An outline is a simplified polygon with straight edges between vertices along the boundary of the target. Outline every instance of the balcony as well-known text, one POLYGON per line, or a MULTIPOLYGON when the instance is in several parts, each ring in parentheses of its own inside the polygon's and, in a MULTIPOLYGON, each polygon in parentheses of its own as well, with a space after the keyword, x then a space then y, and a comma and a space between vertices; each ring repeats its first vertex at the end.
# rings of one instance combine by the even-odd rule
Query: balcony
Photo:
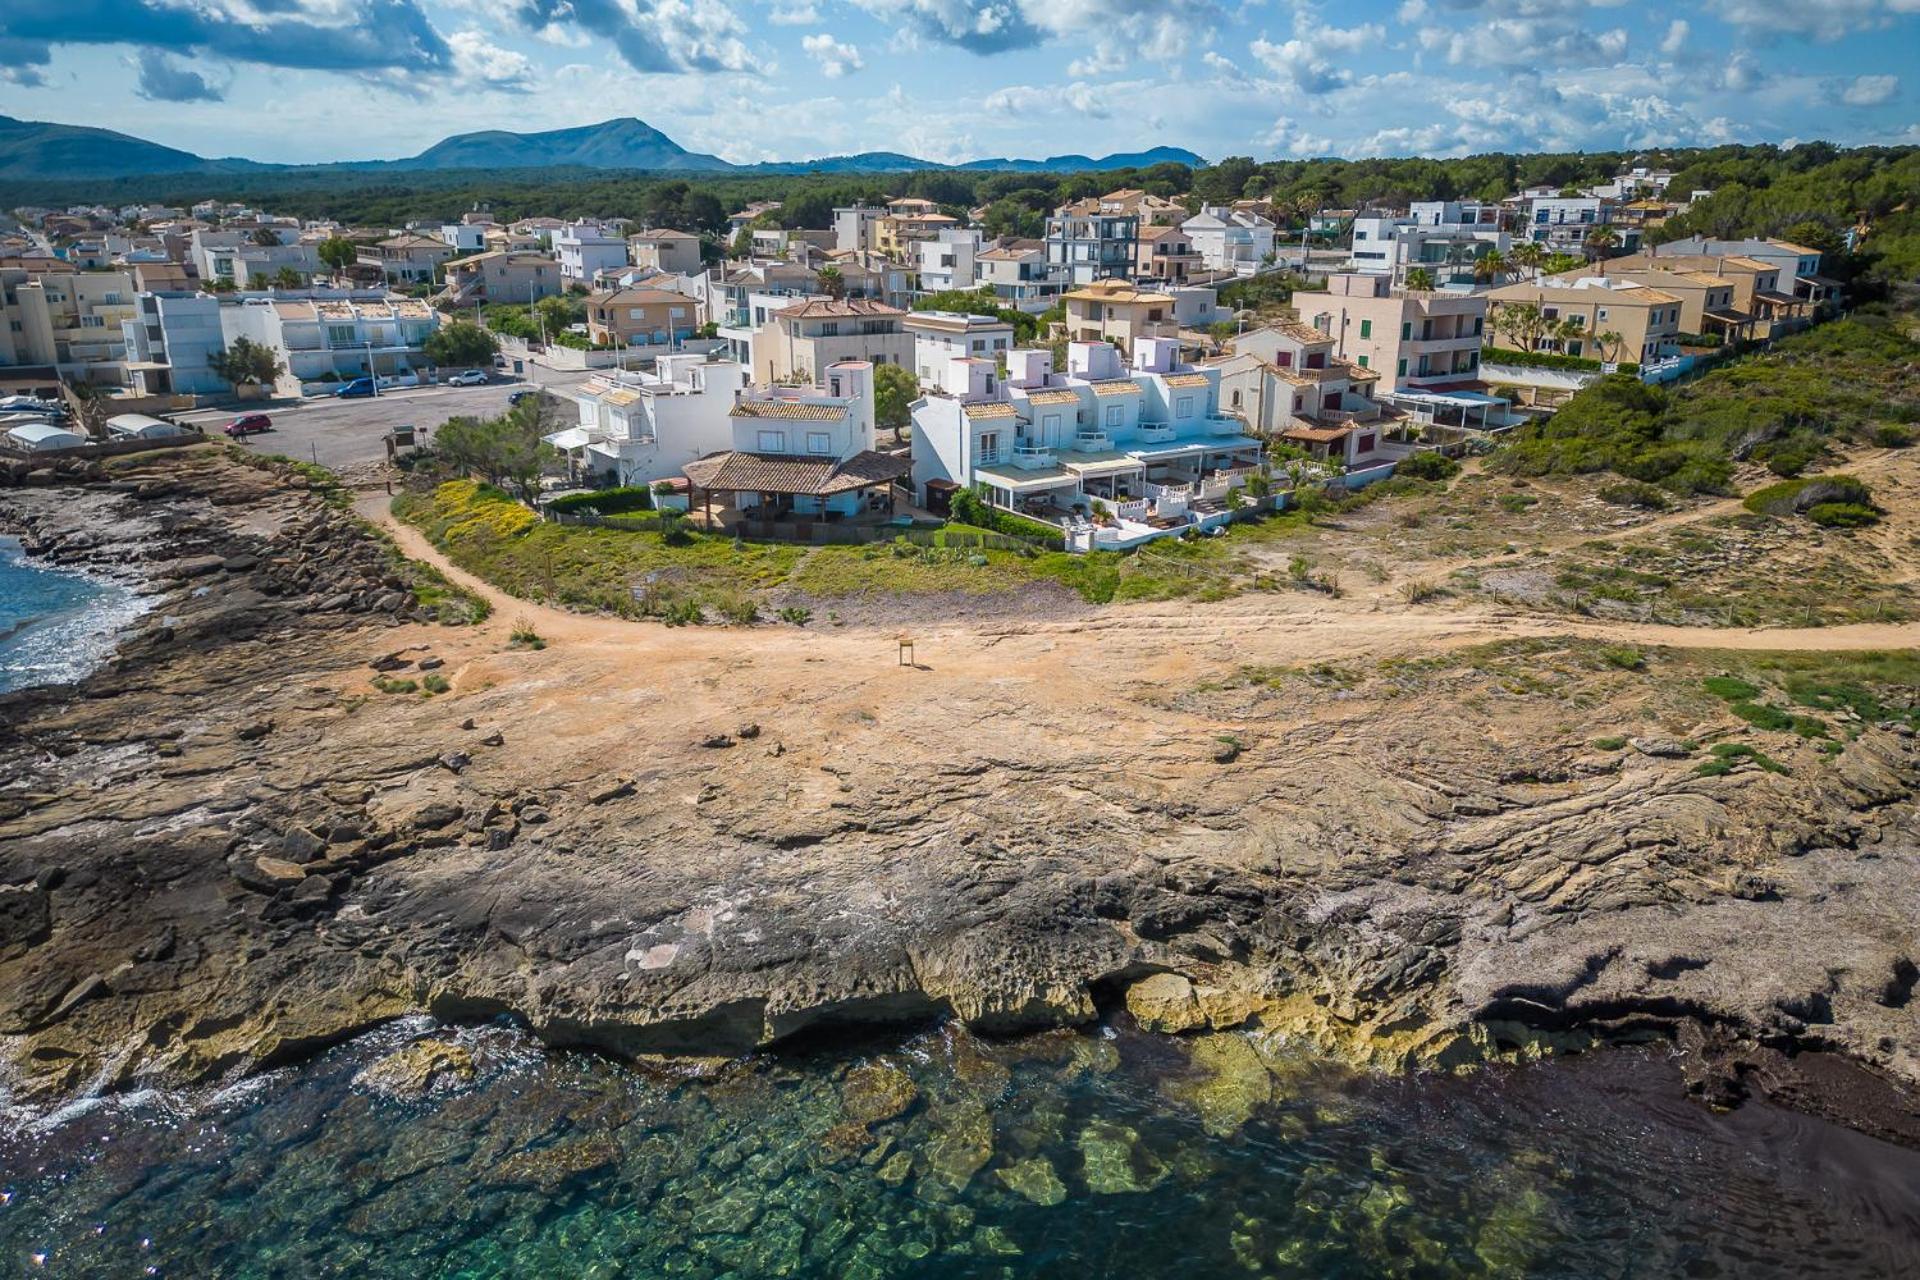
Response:
POLYGON ((1202 420, 1203 427, 1206 434, 1212 436, 1238 436, 1245 433, 1245 424, 1235 418, 1216 416, 1210 416, 1202 420))
POLYGON ((1016 468, 1029 471, 1047 469, 1057 466, 1057 455, 1050 449, 1039 447, 1022 445, 1014 448, 1011 452, 1011 461, 1016 468))
POLYGON ((1175 441, 1178 433, 1170 424, 1158 422, 1143 422, 1138 425, 1136 432, 1138 440, 1145 444, 1167 444, 1175 441))
POLYGON ((974 458, 974 466, 994 466, 1003 464, 1008 461, 1008 452, 1002 449, 980 450, 974 458))
POLYGON ((1081 452, 1096 452, 1108 450, 1113 447, 1113 437, 1105 431, 1096 429, 1081 429, 1076 431, 1072 446, 1074 450, 1081 452))

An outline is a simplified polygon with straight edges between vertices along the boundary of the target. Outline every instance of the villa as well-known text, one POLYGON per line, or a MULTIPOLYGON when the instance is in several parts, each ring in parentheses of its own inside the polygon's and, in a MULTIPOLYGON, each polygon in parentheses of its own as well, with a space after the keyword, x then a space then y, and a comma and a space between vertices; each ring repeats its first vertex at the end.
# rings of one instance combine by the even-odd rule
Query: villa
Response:
POLYGON ((1219 412, 1219 370, 1183 364, 1174 338, 1141 338, 1130 365, 1106 342, 1072 342, 1065 374, 1054 372, 1050 351, 1020 348, 1007 354, 1007 379, 998 385, 980 361, 946 381, 948 386, 967 386, 964 392, 925 396, 912 407, 913 485, 919 502, 939 511, 959 488, 978 488, 990 505, 1063 528, 1071 549, 1120 548, 1226 522, 1233 494, 1258 472, 1264 446, 1235 419, 1219 412))

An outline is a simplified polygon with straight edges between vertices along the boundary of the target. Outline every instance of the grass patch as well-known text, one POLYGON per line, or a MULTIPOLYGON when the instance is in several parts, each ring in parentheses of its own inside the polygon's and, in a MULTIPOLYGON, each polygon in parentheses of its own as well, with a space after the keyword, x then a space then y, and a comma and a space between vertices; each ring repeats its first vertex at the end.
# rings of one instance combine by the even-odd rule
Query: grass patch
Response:
POLYGON ((1601 659, 1607 665, 1621 670, 1632 671, 1643 671, 1646 667, 1646 655, 1639 650, 1634 648, 1606 648, 1601 651, 1601 659))
POLYGON ((421 687, 426 694, 433 695, 443 694, 450 691, 451 685, 447 678, 437 673, 427 673, 420 681, 421 687))
POLYGON ((1629 740, 1624 736, 1609 736, 1593 739, 1589 744, 1592 749, 1603 751, 1617 751, 1625 748, 1629 740))
POLYGON ((1707 678, 1701 682, 1707 692, 1725 701, 1734 702, 1748 701, 1759 695, 1761 691, 1758 686, 1734 676, 1720 675, 1707 678))
POLYGON ((1698 776, 1709 777, 1724 776, 1731 773, 1739 763, 1748 760, 1767 772, 1782 775, 1790 775, 1790 770, 1755 748, 1745 744, 1735 743, 1715 744, 1710 751, 1712 758, 1697 764, 1694 771, 1698 776))

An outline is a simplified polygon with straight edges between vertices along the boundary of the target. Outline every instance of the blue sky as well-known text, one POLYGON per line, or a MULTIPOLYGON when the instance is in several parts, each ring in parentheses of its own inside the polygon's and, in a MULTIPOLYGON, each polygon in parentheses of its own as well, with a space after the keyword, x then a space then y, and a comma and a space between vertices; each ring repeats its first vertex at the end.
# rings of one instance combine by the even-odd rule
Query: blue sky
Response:
POLYGON ((568 127, 622 114, 640 116, 688 147, 744 162, 887 148, 939 160, 1184 146, 1208 156, 1453 155, 1490 150, 1592 149, 1744 141, 1920 142, 1920 0, 1703 0, 1687 5, 1629 0, 1062 0, 0 0, 0 114, 111 127, 207 154, 296 162, 409 155, 452 131, 568 127))

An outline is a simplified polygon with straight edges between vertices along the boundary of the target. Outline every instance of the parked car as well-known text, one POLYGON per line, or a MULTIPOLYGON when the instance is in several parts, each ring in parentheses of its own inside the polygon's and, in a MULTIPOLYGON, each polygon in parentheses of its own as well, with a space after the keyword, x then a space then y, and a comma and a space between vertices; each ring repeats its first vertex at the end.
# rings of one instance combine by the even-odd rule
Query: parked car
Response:
POLYGON ((538 397, 540 393, 539 389, 529 388, 523 388, 510 393, 507 399, 510 406, 517 405, 525 400, 538 397))
POLYGON ((505 371, 510 367, 508 359, 504 354, 495 354, 492 361, 493 367, 497 370, 505 371))
POLYGON ((488 374, 482 369, 469 369, 449 376, 444 380, 446 385, 461 386, 471 386, 486 385, 489 380, 488 374))
POLYGON ((335 394, 337 398, 350 398, 371 397, 377 394, 374 380, 368 376, 354 379, 342 385, 335 394))
POLYGON ((237 438, 273 430, 270 416, 260 413, 239 415, 222 428, 228 436, 237 438))

